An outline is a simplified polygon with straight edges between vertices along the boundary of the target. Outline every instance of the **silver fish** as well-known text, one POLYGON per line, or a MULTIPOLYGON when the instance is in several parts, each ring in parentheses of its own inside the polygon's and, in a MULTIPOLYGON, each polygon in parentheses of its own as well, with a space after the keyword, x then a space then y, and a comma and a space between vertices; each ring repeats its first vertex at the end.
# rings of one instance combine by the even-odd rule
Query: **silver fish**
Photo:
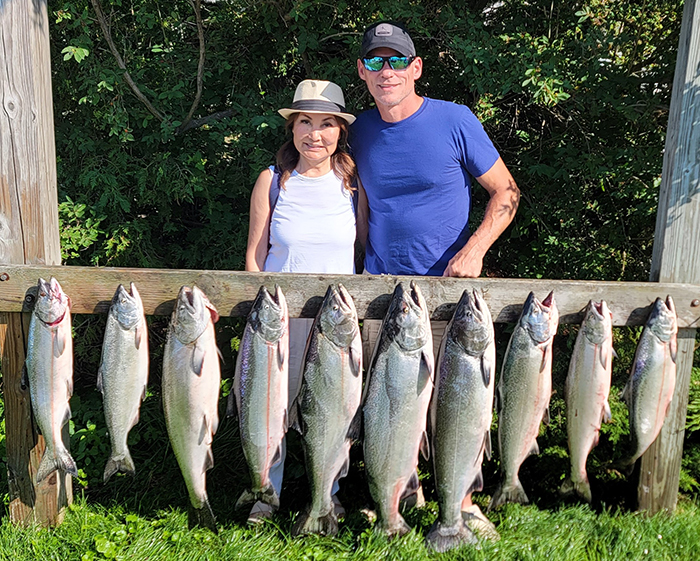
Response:
POLYGON ((552 388, 551 372, 552 360, 552 342, 558 326, 558 312, 552 292, 540 303, 531 292, 526 301, 506 351, 499 384, 496 390, 499 420, 498 432, 500 464, 503 480, 490 501, 489 510, 508 502, 528 503, 528 499, 518 477, 519 467, 529 455, 539 453, 537 438, 541 422, 547 423, 549 419, 548 409, 552 388))
POLYGON ((599 303, 590 301, 575 344, 565 385, 568 443, 571 462, 571 473, 561 486, 560 493, 566 495, 573 493, 590 503, 592 499, 586 468, 586 460, 591 450, 598 444, 601 422, 610 422, 612 417, 608 400, 611 382, 613 350, 612 337, 612 315, 604 300, 599 303))
POLYGON ((433 345, 427 305, 418 286, 412 281, 408 292, 401 283, 395 289, 376 344, 371 362, 363 409, 364 433, 364 456, 370 492, 378 508, 380 528, 389 536, 406 534, 410 529, 399 512, 399 502, 403 495, 418 488, 417 469, 419 450, 428 458, 429 446, 426 432, 427 412, 433 387, 434 367, 433 345))
POLYGON ((467 494, 483 489, 482 464, 484 453, 490 458, 491 454, 490 428, 492 420, 496 365, 494 331, 491 315, 483 298, 478 292, 465 290, 443 336, 437 363, 437 373, 430 411, 433 457, 439 508, 439 517, 427 537, 428 546, 439 552, 446 551, 465 543, 476 543, 476 537, 463 520, 461 510, 462 501, 467 494))
POLYGON ((634 452, 626 463, 632 466, 654 441, 661 430, 673 397, 676 379, 677 337, 677 317, 674 303, 671 297, 667 296, 666 303, 660 298, 656 299, 637 346, 630 377, 621 395, 629 406, 630 434, 632 439, 634 452))
POLYGON ((206 488, 206 471, 213 466, 212 441, 218 427, 218 403, 220 380, 219 352, 216 346, 214 324, 219 318, 217 311, 200 289, 183 286, 180 290, 172 317, 164 352, 162 384, 163 404, 168 435, 187 487, 190 500, 188 515, 188 527, 203 526, 216 532, 216 524, 208 499, 206 488))
POLYGON ((313 533, 335 535, 339 529, 331 494, 334 481, 348 473, 351 441, 359 436, 360 421, 359 410, 362 393, 362 347, 357 314, 352 298, 342 285, 329 287, 311 330, 305 354, 301 389, 292 407, 292 425, 302 434, 308 475, 311 487, 311 503, 306 512, 300 515, 292 530, 293 535, 313 533))
POLYGON ((71 327, 70 299, 63 291, 57 280, 52 277, 49 282, 39 278, 38 283, 38 294, 35 307, 30 320, 26 361, 25 363, 33 412, 40 430, 45 440, 46 448, 36 474, 37 482, 41 481, 55 470, 59 469, 76 477, 78 476, 77 467, 62 438, 62 429, 71 417, 69 402, 73 389, 73 345, 71 327))
POLYGON ((275 286, 275 296, 271 295, 265 287, 261 286, 252 307, 240 344, 235 370, 233 390, 229 398, 229 411, 234 397, 239 420, 241 442, 251 477, 251 489, 244 491, 236 504, 237 508, 258 500, 274 506, 279 507, 279 496, 273 487, 269 476, 270 468, 281 458, 283 440, 287 430, 288 392, 288 360, 289 346, 288 325, 289 321, 286 300, 279 286, 275 286))
POLYGON ((136 469, 127 445, 127 438, 130 430, 139 421, 139 409, 145 394, 148 377, 149 360, 148 349, 148 332, 142 302, 135 285, 131 283, 129 292, 120 284, 115 293, 109 312, 103 341, 101 362, 98 372, 97 386, 103 396, 105 417, 111 444, 111 454, 106 465, 103 478, 105 482, 115 473, 119 471, 133 475, 136 469))

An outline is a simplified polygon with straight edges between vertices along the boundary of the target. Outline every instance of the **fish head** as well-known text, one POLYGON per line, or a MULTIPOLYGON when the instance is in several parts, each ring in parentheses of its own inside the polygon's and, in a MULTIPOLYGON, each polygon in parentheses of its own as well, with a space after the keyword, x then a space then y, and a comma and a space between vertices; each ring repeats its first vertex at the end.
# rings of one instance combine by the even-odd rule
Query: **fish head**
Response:
POLYGON ((174 334, 181 343, 189 344, 197 340, 205 330, 209 324, 218 321, 219 315, 215 308, 209 301, 205 294, 196 285, 191 288, 183 285, 179 292, 171 323, 174 334))
POLYGON ((592 343, 598 345, 602 344, 612 333, 612 314, 604 300, 597 302, 590 300, 587 306, 586 311, 581 327, 586 338, 592 343))
POLYGON ((264 338, 267 342, 275 342, 281 338, 287 328, 288 320, 287 302, 280 287, 276 284, 274 295, 269 292, 265 286, 261 286, 259 290, 248 317, 248 323, 254 331, 264 338))
POLYGON ((128 330, 137 326, 143 318, 143 305, 139 294, 134 283, 131 283, 128 291, 121 283, 118 287, 113 297, 109 313, 112 314, 122 328, 128 330))
POLYGON ((36 302, 34 312, 41 321, 48 325, 55 325, 61 322, 65 315, 70 309, 70 299, 63 291, 60 285, 56 279, 51 277, 49 282, 39 278, 37 287, 38 289, 36 302))
POLYGON ((349 346, 359 329, 356 309, 352 297, 342 284, 329 286, 318 315, 317 324, 321 332, 330 340, 337 345, 343 347, 349 346))
POLYGON ((385 318, 385 325, 384 329, 390 337, 402 348, 407 351, 419 350, 428 342, 430 332, 428 327, 429 323, 429 316, 425 300, 419 288, 412 280, 409 291, 405 289, 403 283, 399 283, 396 287, 385 318))
POLYGON ((456 307, 450 328, 453 340, 458 342, 469 355, 481 355, 494 338, 493 324, 490 312, 482 295, 476 289, 464 291, 456 307))
POLYGON ((552 338, 556 333, 558 322, 558 311, 554 299, 553 291, 541 302, 535 297, 533 292, 530 292, 524 306, 519 320, 522 327, 526 329, 535 344, 541 344, 546 342, 552 338))
POLYGON ((664 342, 670 341, 676 334, 678 329, 676 309, 672 298, 669 294, 665 302, 662 298, 657 298, 647 321, 646 326, 654 335, 664 342))

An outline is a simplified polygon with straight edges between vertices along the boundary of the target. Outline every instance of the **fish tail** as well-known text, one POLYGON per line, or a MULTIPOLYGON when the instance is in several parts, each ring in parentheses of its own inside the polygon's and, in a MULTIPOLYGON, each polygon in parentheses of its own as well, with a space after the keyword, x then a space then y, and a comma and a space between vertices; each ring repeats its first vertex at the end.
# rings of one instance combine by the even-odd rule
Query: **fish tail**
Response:
POLYGON ((214 515, 208 500, 206 498, 201 508, 196 508, 191 503, 188 507, 188 528, 192 529, 199 526, 210 530, 218 535, 218 531, 214 515))
POLYGON ((396 537, 400 537, 410 532, 411 528, 406 522, 401 514, 397 513, 392 521, 381 520, 378 529, 390 538, 396 537))
POLYGON ((334 512, 333 507, 327 514, 319 516, 314 516, 308 512, 303 512, 295 523, 292 529, 292 535, 295 536, 306 534, 317 534, 325 536, 335 536, 338 532, 338 520, 334 512))
POLYGON ((456 524, 452 526, 446 526, 437 520, 426 537, 427 546, 431 549, 439 553, 448 551, 465 544, 474 544, 478 541, 476 536, 461 517, 456 524))
POLYGON ((106 463, 103 478, 105 484, 115 473, 120 472, 133 476, 135 473, 135 465, 128 449, 122 454, 112 454, 106 463))
POLYGON ((68 451, 63 447, 51 453, 48 448, 46 450, 39 465, 36 476, 37 483, 43 480, 47 477, 54 471, 58 469, 77 478, 78 476, 78 471, 74 460, 68 451))
POLYGON ((561 486, 559 491, 560 495, 565 496, 576 495, 586 502, 591 503, 592 501, 592 495, 589 482, 587 477, 580 481, 574 481, 571 477, 567 477, 561 486))
POLYGON ((518 478, 516 478, 514 483, 510 484, 502 483, 492 497, 487 510, 490 511, 509 502, 524 504, 528 504, 529 500, 518 478))
POLYGON ((251 490, 244 490, 235 505, 235 509, 239 509, 259 501, 270 505, 278 509, 280 504, 279 496, 273 486, 270 484, 257 491, 251 490))

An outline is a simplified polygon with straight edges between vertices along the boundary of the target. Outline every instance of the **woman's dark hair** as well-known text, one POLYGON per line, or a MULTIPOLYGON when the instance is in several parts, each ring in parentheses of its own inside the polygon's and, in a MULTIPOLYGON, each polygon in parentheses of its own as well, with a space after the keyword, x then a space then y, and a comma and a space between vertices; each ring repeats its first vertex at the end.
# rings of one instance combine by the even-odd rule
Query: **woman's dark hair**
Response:
MULTIPOLYGON (((333 170, 342 180, 344 188, 350 191, 355 189, 353 185, 356 175, 356 165, 347 151, 348 125, 344 119, 336 116, 336 120, 340 128, 340 134, 336 150, 331 157, 331 166, 333 170)), ((292 138, 282 145, 276 155, 277 169, 280 174, 279 183, 281 188, 285 188, 285 183, 298 163, 300 155, 294 144, 292 138)), ((291 134, 295 121, 301 113, 294 113, 287 119, 286 126, 287 131, 291 134)))

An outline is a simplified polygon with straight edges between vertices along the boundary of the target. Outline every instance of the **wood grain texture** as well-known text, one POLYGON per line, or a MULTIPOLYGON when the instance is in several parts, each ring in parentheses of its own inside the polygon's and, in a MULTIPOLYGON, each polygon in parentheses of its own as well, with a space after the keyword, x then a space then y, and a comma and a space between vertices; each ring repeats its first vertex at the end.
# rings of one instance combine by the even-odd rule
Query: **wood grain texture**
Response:
MULTIPOLYGON (((700 3, 696 0, 685 0, 670 110, 657 217, 651 276, 651 281, 690 283, 700 283, 700 165, 700 48, 700 3)), ((641 459, 640 476, 637 495, 639 508, 653 514, 661 510, 673 511, 676 505, 683 447, 689 385, 693 363, 693 351, 696 329, 684 329, 679 334, 676 391, 660 435, 641 459)), ((697 327, 693 324, 681 327, 697 327)))
MULTIPOLYGON (((53 265, 60 263, 56 177, 56 166, 47 7, 46 0, 4 0, 0 4, 0 99, 2 106, 0 113, 0 263, 39 264, 53 265)), ((38 436, 33 422, 28 389, 22 386, 22 368, 24 363, 28 315, 19 313, 0 313, 0 343, 4 392, 11 521, 23 524, 57 525, 63 517, 64 509, 72 500, 71 480, 63 474, 54 473, 39 485, 34 484, 36 470, 44 450, 43 438, 38 436)))
POLYGON ((134 282, 139 290, 147 315, 169 315, 181 285, 197 285, 207 294, 222 316, 246 317, 261 284, 271 289, 278 283, 286 295, 291 317, 314 317, 329 284, 341 282, 354 298, 360 318, 383 318, 396 283, 415 281, 423 292, 433 319, 449 319, 463 291, 472 288, 483 290, 495 322, 515 322, 528 294, 532 290, 541 300, 553 289, 562 323, 581 323, 583 310, 590 299, 605 299, 612 311, 615 325, 640 325, 645 322, 651 305, 657 297, 673 296, 682 327, 700 325, 700 306, 692 306, 693 300, 700 300, 700 285, 549 280, 539 279, 459 279, 436 277, 400 277, 396 276, 281 274, 221 271, 78 267, 49 267, 6 265, 0 267, 0 279, 5 274, 8 280, 0 281, 0 311, 29 311, 26 299, 32 300, 38 278, 55 277, 72 300, 73 313, 106 313, 117 286, 134 282))

